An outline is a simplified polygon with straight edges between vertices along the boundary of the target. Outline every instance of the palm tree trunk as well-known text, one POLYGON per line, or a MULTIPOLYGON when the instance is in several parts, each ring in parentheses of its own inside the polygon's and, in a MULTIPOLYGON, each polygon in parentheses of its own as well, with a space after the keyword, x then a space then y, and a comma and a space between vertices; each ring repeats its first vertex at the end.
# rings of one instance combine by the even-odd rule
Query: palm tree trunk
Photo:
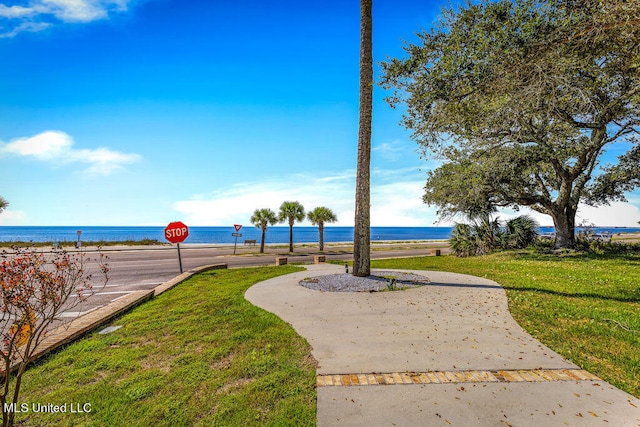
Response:
POLYGON ((319 235, 319 250, 322 251, 324 250, 324 226, 322 222, 321 221, 318 225, 319 235))
POLYGON ((293 252, 294 251, 293 246, 293 227, 294 223, 293 220, 290 220, 289 223, 289 252, 293 252))
POLYGON ((263 227, 262 229, 261 236, 260 253, 264 253, 265 235, 266 229, 263 227))
POLYGON ((366 276, 370 274, 370 159, 373 92, 373 65, 372 42, 372 0, 361 0, 360 5, 361 12, 360 39, 360 95, 357 168, 356 185, 356 197, 354 235, 354 258, 353 275, 358 276, 366 276))

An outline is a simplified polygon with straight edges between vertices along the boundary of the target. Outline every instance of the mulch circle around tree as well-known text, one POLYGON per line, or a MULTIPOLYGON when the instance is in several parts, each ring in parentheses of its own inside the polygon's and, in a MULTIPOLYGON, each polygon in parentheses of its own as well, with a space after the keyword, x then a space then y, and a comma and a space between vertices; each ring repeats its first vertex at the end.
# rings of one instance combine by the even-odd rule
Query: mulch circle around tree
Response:
POLYGON ((374 274, 363 277, 358 277, 348 273, 326 275, 303 279, 299 284, 309 289, 327 292, 374 292, 394 290, 399 290, 418 287, 427 285, 431 281, 425 276, 409 273, 393 271, 376 271, 374 274))

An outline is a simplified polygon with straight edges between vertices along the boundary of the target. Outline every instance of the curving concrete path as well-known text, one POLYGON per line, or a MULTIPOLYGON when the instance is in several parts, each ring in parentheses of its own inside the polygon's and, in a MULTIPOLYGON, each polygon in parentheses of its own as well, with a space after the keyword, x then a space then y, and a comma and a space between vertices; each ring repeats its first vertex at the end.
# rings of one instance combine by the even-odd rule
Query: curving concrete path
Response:
POLYGON ((307 271, 274 278, 254 285, 244 294, 250 302, 275 314, 287 322, 311 344, 317 362, 318 406, 318 426, 540 426, 640 426, 640 401, 568 362, 530 336, 509 315, 505 290, 495 282, 473 276, 429 271, 413 271, 432 280, 429 286, 402 291, 375 293, 336 293, 310 290, 299 285, 299 281, 307 277, 345 272, 341 266, 320 264, 307 266, 307 271))

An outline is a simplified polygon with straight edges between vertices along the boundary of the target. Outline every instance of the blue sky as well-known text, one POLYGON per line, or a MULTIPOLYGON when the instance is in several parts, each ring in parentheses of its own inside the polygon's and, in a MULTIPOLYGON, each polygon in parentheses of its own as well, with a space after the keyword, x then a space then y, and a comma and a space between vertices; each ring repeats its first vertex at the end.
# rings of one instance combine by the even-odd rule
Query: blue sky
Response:
MULTIPOLYGON (((0 54, 5 64, 0 70, 0 193, 11 205, 0 216, 0 225, 163 225, 178 219, 192 226, 248 224, 252 212, 259 207, 276 210, 284 200, 298 200, 309 210, 317 206, 328 206, 338 214, 338 225, 353 225, 358 106, 359 2, 353 1, 296 2, 289 0, 262 1, 92 0, 36 0, 11 2, 0 0, 0 54)), ((398 124, 402 113, 389 107, 379 86, 375 90, 372 154, 372 226, 433 226, 436 210, 421 203, 426 171, 436 165, 421 158, 409 133, 398 124)), ((415 41, 414 32, 431 26, 445 1, 405 1, 401 6, 390 0, 377 0, 374 5, 374 61, 402 55, 402 40, 415 41)), ((617 204, 608 209, 582 209, 578 218, 600 225, 635 225, 640 218, 640 195, 633 193, 628 204, 617 204)), ((550 225, 550 219, 541 216, 542 223, 550 225)))

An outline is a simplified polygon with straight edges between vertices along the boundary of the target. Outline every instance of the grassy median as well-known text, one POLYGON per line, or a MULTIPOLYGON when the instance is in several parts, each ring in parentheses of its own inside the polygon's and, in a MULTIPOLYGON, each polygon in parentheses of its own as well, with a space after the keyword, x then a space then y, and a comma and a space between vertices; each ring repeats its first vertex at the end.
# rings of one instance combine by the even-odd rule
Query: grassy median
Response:
POLYGON ((275 276, 300 271, 299 267, 284 266, 210 271, 196 276, 113 322, 123 328, 106 335, 94 334, 69 346, 28 371, 24 378, 20 403, 67 405, 67 413, 56 414, 27 413, 16 416, 28 426, 52 425, 59 426, 228 426, 253 425, 294 426, 315 425, 316 400, 315 383, 315 364, 308 344, 288 325, 275 316, 246 302, 243 295, 251 285, 275 276), (77 410, 91 409, 89 413, 69 413, 72 406, 77 410))
POLYGON ((373 261, 372 267, 387 268, 437 270, 469 274, 494 280, 506 288, 511 313, 517 322, 532 335, 569 360, 631 394, 640 398, 640 255, 538 254, 524 251, 498 253, 486 256, 463 258, 449 256, 373 261))

